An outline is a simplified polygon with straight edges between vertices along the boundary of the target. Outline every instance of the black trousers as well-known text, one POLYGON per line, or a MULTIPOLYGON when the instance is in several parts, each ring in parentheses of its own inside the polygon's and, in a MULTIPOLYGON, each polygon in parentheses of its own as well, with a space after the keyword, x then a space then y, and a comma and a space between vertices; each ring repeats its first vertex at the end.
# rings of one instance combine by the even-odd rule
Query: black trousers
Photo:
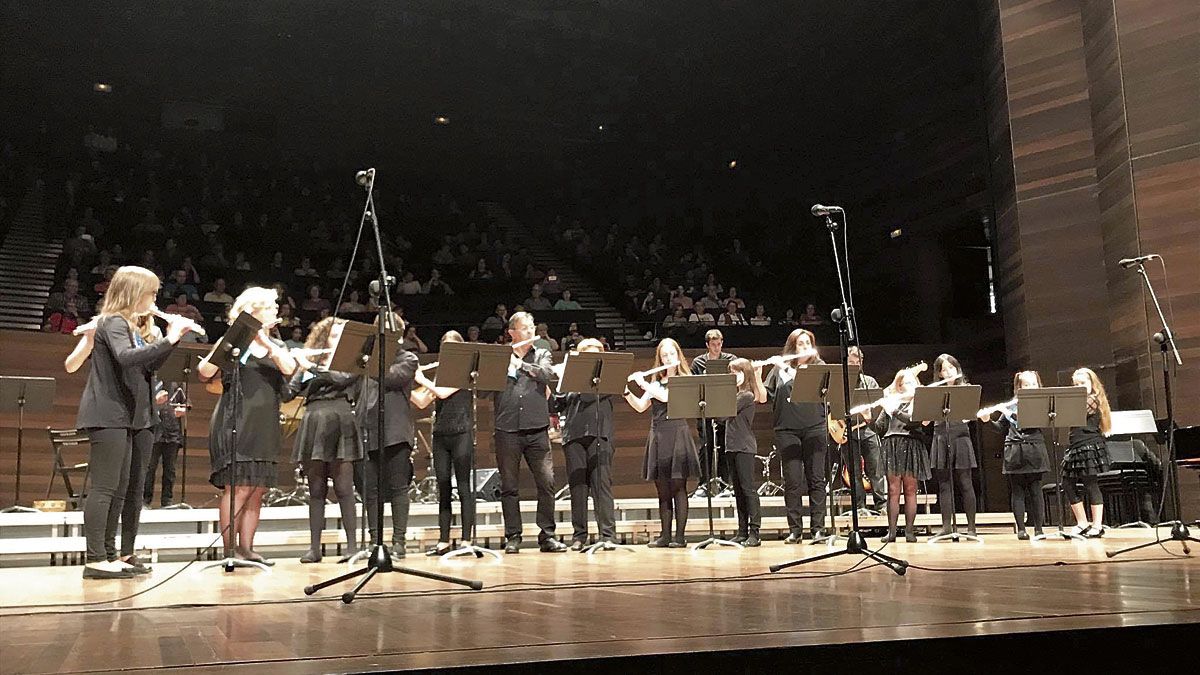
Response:
POLYGON ((148 505, 152 502, 155 480, 155 476, 160 460, 162 465, 162 487, 160 499, 161 506, 167 506, 172 503, 174 486, 176 475, 175 471, 176 461, 181 445, 175 442, 155 442, 152 446, 147 465, 142 496, 142 501, 148 505))
POLYGON ((801 484, 803 478, 806 484, 810 505, 810 528, 819 529, 824 527, 826 512, 826 439, 820 435, 806 436, 799 445, 789 445, 779 450, 782 465, 784 482, 784 498, 789 529, 794 535, 803 531, 802 520, 803 498, 804 490, 801 484))
POLYGON ((761 524, 761 505, 755 482, 755 475, 759 469, 755 454, 750 452, 730 452, 730 456, 733 469, 733 484, 738 522, 738 534, 743 535, 753 532, 758 532, 761 524))
POLYGON ((471 469, 474 450, 471 431, 448 434, 433 433, 432 440, 433 464, 438 487, 439 503, 438 519, 440 534, 439 541, 449 542, 452 517, 452 473, 457 483, 461 509, 462 538, 469 541, 473 536, 473 527, 475 519, 475 496, 471 490, 471 469))
POLYGON ((118 556, 116 538, 119 524, 121 536, 121 555, 132 555, 140 521, 141 503, 146 462, 153 440, 152 429, 103 428, 88 430, 90 444, 89 461, 91 485, 84 504, 84 528, 87 562, 114 561, 118 556))
POLYGON ((536 522, 540 529, 537 541, 541 543, 553 538, 555 533, 553 468, 550 444, 546 428, 516 432, 495 431, 495 449, 501 484, 500 495, 506 538, 521 537, 523 528, 519 500, 519 468, 522 457, 532 473, 537 492, 536 522))
MULTIPOLYGON (((886 505, 886 479, 882 459, 880 438, 876 435, 872 434, 860 440, 851 439, 849 443, 857 445, 859 453, 865 464, 866 475, 870 480, 872 487, 871 493, 876 506, 881 508, 886 505)), ((862 506, 865 495, 860 494, 858 506, 862 506)), ((850 449, 846 448, 847 462, 850 456, 850 449)), ((850 475, 855 475, 852 467, 850 475)))
POLYGON ((410 502, 409 488, 412 482, 414 472, 411 446, 405 442, 388 446, 383 449, 381 458, 379 450, 368 452, 363 464, 364 478, 364 501, 368 519, 368 526, 374 543, 377 533, 382 543, 381 524, 377 522, 378 486, 379 471, 382 471, 383 485, 383 499, 390 501, 392 506, 392 543, 399 544, 404 541, 408 522, 410 502))
POLYGON ((573 532, 573 540, 586 541, 588 537, 588 503, 589 489, 595 507, 597 526, 600 538, 610 540, 615 539, 615 513, 611 479, 611 470, 613 451, 610 440, 594 437, 583 437, 569 442, 563 445, 570 489, 573 532))

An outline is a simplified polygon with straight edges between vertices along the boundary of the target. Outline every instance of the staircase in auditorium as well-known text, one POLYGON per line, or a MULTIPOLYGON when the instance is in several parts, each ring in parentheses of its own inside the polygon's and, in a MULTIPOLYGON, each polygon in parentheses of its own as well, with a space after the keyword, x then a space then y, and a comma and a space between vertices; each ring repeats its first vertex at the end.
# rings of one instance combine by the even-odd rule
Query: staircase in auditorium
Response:
POLYGON ((39 182, 27 193, 0 249, 0 329, 40 330, 43 313, 54 279, 56 263, 62 252, 62 242, 47 242, 44 226, 43 201, 43 187, 39 182))
POLYGON ((645 338, 644 329, 625 319, 617 309, 607 302, 599 292, 549 245, 522 226, 501 204, 485 201, 482 205, 485 214, 503 230, 514 232, 516 240, 528 249, 536 265, 543 270, 554 268, 565 288, 570 289, 574 300, 578 301, 583 309, 593 311, 596 317, 596 325, 599 330, 613 336, 613 348, 653 347, 653 342, 645 338))

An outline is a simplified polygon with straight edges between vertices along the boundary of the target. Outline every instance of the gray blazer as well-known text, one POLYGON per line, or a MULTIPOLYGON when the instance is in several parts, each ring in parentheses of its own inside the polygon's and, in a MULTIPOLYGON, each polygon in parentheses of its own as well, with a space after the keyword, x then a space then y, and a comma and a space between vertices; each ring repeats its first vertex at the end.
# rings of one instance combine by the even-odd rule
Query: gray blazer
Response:
POLYGON ((108 316, 101 320, 96 330, 89 374, 81 400, 76 422, 76 428, 113 428, 146 429, 152 427, 157 419, 153 402, 155 373, 176 346, 164 339, 140 347, 136 346, 134 334, 128 323, 120 316, 108 316))

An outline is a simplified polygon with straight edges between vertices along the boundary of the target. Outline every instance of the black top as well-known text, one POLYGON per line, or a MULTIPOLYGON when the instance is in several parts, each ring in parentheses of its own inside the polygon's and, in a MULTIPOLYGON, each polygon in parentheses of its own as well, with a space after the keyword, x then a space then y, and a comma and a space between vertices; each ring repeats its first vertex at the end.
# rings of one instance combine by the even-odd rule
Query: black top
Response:
POLYGON ((152 427, 157 420, 154 411, 154 372, 166 359, 176 346, 164 339, 145 345, 125 319, 114 314, 103 318, 96 328, 88 378, 81 399, 76 422, 76 428, 113 428, 146 429, 152 427))
POLYGON ((1100 430, 1100 415, 1096 408, 1098 404, 1093 396, 1088 399, 1088 412, 1084 427, 1071 427, 1069 434, 1069 446, 1076 447, 1091 444, 1105 443, 1105 437, 1100 430))
MULTIPOLYGON (((405 443, 414 446, 415 428, 409 397, 419 364, 417 356, 408 350, 400 349, 396 354, 394 362, 384 374, 385 402, 387 412, 385 418, 385 447, 405 443)), ((363 434, 364 450, 369 451, 376 449, 378 388, 374 378, 368 377, 363 379, 363 386, 359 401, 358 411, 360 416, 359 422, 363 434)))
POLYGON ((435 403, 435 412, 431 431, 435 434, 447 434, 462 433, 472 430, 472 392, 468 390, 460 390, 445 399, 438 399, 435 403))
MULTIPOLYGON (((780 368, 775 367, 768 375, 764 382, 774 415, 774 430, 793 432, 805 437, 827 433, 828 427, 824 406, 820 403, 789 403, 793 380, 789 379, 785 381, 780 377, 780 368)), ((815 364, 824 364, 819 359, 815 364)))
MULTIPOLYGON (((243 366, 235 371, 232 367, 221 371, 223 390, 210 422, 209 443, 214 472, 229 464, 232 451, 236 443, 237 461, 278 461, 282 438, 279 420, 280 404, 284 397, 293 398, 288 389, 288 382, 271 358, 257 356, 248 351, 243 366), (236 442, 233 436, 235 422, 237 433, 236 442), (235 398, 240 392, 240 406, 235 398)), ((282 342, 271 340, 278 346, 282 346, 282 342)))
MULTIPOLYGON (((852 421, 852 425, 863 424, 858 429, 852 429, 849 437, 859 441, 879 436, 873 424, 867 423, 863 423, 861 417, 857 417, 852 421)), ((876 389, 880 388, 876 379, 864 373, 860 373, 858 383, 855 389, 876 389)))
POLYGON ((564 444, 578 439, 590 437, 612 440, 613 433, 614 396, 578 393, 557 394, 552 399, 555 411, 565 417, 562 429, 562 439, 564 444))
MULTIPOLYGON (((693 375, 701 375, 706 374, 707 363, 710 359, 709 354, 707 350, 700 355, 694 358, 691 364, 691 370, 693 375)), ((733 361, 737 357, 730 353, 721 352, 717 358, 733 361)))
POLYGON ((726 429, 726 452, 736 452, 757 453, 757 442, 752 430, 753 419, 756 411, 756 405, 753 392, 747 391, 738 391, 736 398, 737 412, 736 416, 729 418, 726 429))
POLYGON ((907 436, 924 440, 924 435, 921 422, 912 420, 911 416, 912 406, 911 400, 904 403, 891 413, 882 415, 879 422, 884 428, 884 437, 901 436, 907 436))
POLYGON ((935 441, 939 443, 944 442, 948 439, 950 448, 958 447, 960 443, 964 443, 971 444, 971 439, 969 422, 963 421, 951 420, 947 422, 935 421, 931 424, 935 441))
POLYGON ((341 399, 353 403, 360 375, 337 371, 306 371, 302 369, 298 369, 291 379, 284 400, 290 400, 298 395, 305 395, 307 406, 316 402, 341 399), (311 373, 311 378, 305 379, 306 373, 311 373))
POLYGON ((1043 428, 1020 428, 1012 417, 1002 414, 998 419, 991 420, 992 425, 1005 434, 1002 468, 1003 472, 1008 474, 1021 473, 1043 473, 1049 470, 1049 461, 1043 428))
MULTIPOLYGON (((179 418, 174 416, 174 407, 169 397, 167 402, 160 406, 156 405, 156 422, 154 426, 154 443, 180 443, 182 439, 179 418)), ((159 385, 155 391, 162 390, 170 392, 169 388, 159 385)))
POLYGON ((492 393, 495 416, 495 430, 507 432, 530 431, 549 427, 548 386, 554 382, 556 377, 552 369, 552 357, 550 351, 534 347, 526 353, 518 370, 509 375, 505 391, 492 393))

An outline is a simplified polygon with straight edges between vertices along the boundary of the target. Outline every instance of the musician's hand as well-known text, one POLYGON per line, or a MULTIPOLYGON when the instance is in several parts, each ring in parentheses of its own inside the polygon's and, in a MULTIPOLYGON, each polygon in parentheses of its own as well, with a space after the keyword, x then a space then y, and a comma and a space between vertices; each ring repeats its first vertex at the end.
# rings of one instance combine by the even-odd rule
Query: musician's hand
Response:
POLYGON ((254 339, 255 343, 265 348, 270 352, 275 348, 275 344, 271 339, 265 327, 256 332, 254 339))
POLYGON ((168 319, 168 326, 166 335, 166 339, 172 343, 176 343, 180 341, 182 337, 191 331, 191 322, 187 321, 172 320, 168 319))
POLYGON ((311 361, 298 350, 291 350, 291 354, 301 368, 308 370, 312 370, 316 368, 316 364, 311 361))
POLYGON ((156 393, 154 401, 156 405, 160 406, 166 404, 169 399, 169 396, 167 392, 161 390, 156 393))
POLYGON ((80 325, 75 328, 72 333, 75 336, 83 336, 90 340, 94 338, 94 334, 97 327, 97 319, 94 318, 86 323, 80 325))
POLYGON ((181 418, 185 416, 187 411, 186 406, 180 405, 176 405, 174 408, 173 413, 176 418, 181 418))
POLYGON ((510 359, 509 370, 520 371, 523 360, 514 354, 510 355, 510 359))

